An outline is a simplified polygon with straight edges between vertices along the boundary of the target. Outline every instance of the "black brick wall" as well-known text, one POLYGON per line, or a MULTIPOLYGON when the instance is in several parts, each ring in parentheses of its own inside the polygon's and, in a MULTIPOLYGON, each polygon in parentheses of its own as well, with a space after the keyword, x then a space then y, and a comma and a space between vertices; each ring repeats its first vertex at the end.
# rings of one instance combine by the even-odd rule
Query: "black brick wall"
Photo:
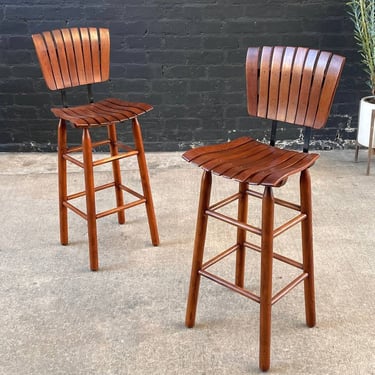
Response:
MULTIPOLYGON (((251 120, 247 115, 245 101, 244 61, 247 47, 255 45, 298 45, 329 50, 345 55, 347 60, 330 119, 326 128, 314 134, 316 148, 348 147, 355 137, 358 99, 369 94, 352 35, 352 25, 346 14, 345 2, 341 0, 232 0, 90 0, 63 0, 56 2, 49 0, 3 0, 0 6, 0 151, 47 151, 56 149, 56 121, 49 109, 51 105, 59 105, 59 93, 49 92, 43 81, 31 40, 30 34, 57 28, 79 26, 94 26, 109 27, 111 31, 111 80, 95 87, 96 98, 112 95, 129 100, 150 102, 156 108, 141 118, 146 149, 157 151, 188 149, 192 145, 228 140, 245 133, 260 139, 267 137, 269 129, 263 122, 251 120)), ((279 136, 290 147, 300 139, 300 128, 282 125, 279 136)), ((72 98, 80 97, 76 92, 72 98)))

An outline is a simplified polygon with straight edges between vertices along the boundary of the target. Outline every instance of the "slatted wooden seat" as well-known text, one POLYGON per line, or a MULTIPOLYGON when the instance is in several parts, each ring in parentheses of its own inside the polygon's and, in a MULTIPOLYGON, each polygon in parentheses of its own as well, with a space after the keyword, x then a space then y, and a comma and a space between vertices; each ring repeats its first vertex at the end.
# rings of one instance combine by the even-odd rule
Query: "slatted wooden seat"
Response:
POLYGON ((270 366, 271 318, 271 306, 302 282, 304 282, 306 319, 307 325, 312 328, 316 323, 315 308, 311 199, 311 185, 309 169, 318 158, 319 154, 307 153, 311 129, 324 127, 328 118, 345 59, 340 56, 328 52, 304 48, 288 47, 248 48, 246 63, 247 105, 249 115, 272 120, 271 140, 269 146, 246 136, 223 144, 204 146, 189 150, 183 154, 183 158, 203 169, 190 283, 186 315, 186 327, 193 327, 195 323, 200 281, 203 276, 259 303, 260 315, 259 368, 265 372, 270 366), (237 227, 237 236, 233 245, 211 259, 205 261, 204 256, 208 217, 214 218, 237 227), (302 263, 273 251, 273 239, 298 224, 301 224, 303 259, 302 263), (305 126, 304 152, 275 148, 277 124, 279 121, 305 126), (260 291, 258 295, 245 287, 245 252, 250 249, 261 253, 260 291), (212 174, 239 181, 239 192, 214 203, 210 203, 212 180, 212 174), (272 281, 273 259, 279 260, 300 270, 299 274, 274 295, 272 281), (300 203, 295 203, 274 197, 274 188, 279 188, 286 184, 288 177, 300 173, 300 203), (208 269, 233 253, 237 256, 234 280, 228 280, 208 269), (261 227, 256 227, 248 222, 248 196, 262 199, 261 227), (298 213, 279 226, 275 228, 274 205, 280 205, 298 213), (237 200, 238 206, 238 216, 232 217, 221 209, 237 200), (260 237, 260 245, 247 240, 247 233, 260 237), (249 186, 258 185, 265 187, 263 193, 249 186))
POLYGON ((49 31, 32 36, 37 55, 46 84, 50 90, 60 90, 63 106, 51 109, 55 116, 59 118, 58 133, 58 160, 60 227, 60 240, 63 245, 68 244, 68 208, 88 221, 88 231, 90 267, 93 271, 98 270, 97 219, 117 212, 119 224, 125 223, 125 210, 140 204, 145 204, 147 212, 152 244, 159 245, 159 237, 153 202, 140 125, 137 117, 153 109, 151 105, 144 103, 130 102, 115 98, 110 98, 94 102, 92 84, 109 80, 110 62, 110 37, 109 30, 104 28, 88 28, 84 27, 49 31), (143 193, 138 193, 123 184, 119 160, 133 156, 137 157, 143 193), (85 190, 68 194, 67 177, 67 160, 84 170, 85 190), (117 207, 101 212, 96 212, 95 192, 114 187, 117 207), (87 85, 88 102, 82 105, 68 106, 65 89, 83 85, 87 85), (94 185, 94 166, 112 163, 113 181, 99 186, 94 185), (127 120, 131 121, 134 147, 118 141, 116 124, 121 123, 128 124, 127 120), (67 122, 82 132, 82 144, 78 146, 67 145, 67 122), (93 142, 90 132, 99 127, 107 127, 107 138, 93 142), (111 155, 94 161, 92 154, 94 149, 107 147, 111 155), (86 212, 81 211, 73 201, 81 197, 86 197, 86 212), (128 203, 124 203, 124 192, 129 194, 132 199, 128 203))

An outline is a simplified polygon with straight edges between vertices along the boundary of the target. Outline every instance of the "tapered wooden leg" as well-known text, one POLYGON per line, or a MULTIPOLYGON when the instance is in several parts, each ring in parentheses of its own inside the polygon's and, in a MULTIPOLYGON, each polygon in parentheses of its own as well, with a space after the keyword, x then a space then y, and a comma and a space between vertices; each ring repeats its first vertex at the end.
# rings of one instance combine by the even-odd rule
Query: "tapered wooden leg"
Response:
MULTIPOLYGON (((113 174, 115 185, 115 190, 117 207, 124 206, 124 201, 123 192, 120 186, 122 183, 120 164, 119 160, 112 160, 112 166, 113 174)), ((110 148, 111 156, 115 156, 118 155, 117 137, 116 126, 115 124, 111 124, 107 126, 109 139, 110 139, 110 148)), ((125 210, 118 211, 118 220, 119 224, 125 224, 125 210)))
POLYGON ((271 327, 271 316, 272 284, 273 254, 273 237, 274 215, 274 199, 272 189, 271 187, 265 187, 262 204, 262 228, 261 251, 261 274, 260 297, 260 331, 259 354, 259 366, 262 371, 267 371, 270 366, 271 327))
POLYGON ((82 139, 85 182, 86 199, 87 217, 88 233, 89 247, 90 269, 94 271, 98 270, 98 260, 97 237, 96 215, 95 198, 93 167, 92 152, 92 145, 90 135, 88 129, 84 129, 82 139))
MULTIPOLYGON (((245 261, 246 249, 244 245, 246 238, 247 231, 238 227, 237 232, 237 243, 239 247, 236 253, 236 269, 235 284, 240 287, 244 288, 245 270, 245 261)), ((247 187, 247 183, 239 183, 239 192, 240 196, 238 202, 238 220, 243 223, 247 223, 248 207, 248 194, 246 193, 247 187)))
POLYGON ((305 301, 306 324, 310 327, 315 326, 316 322, 315 301, 314 278, 313 249, 312 215, 311 186, 311 179, 309 170, 305 170, 301 173, 300 180, 301 210, 301 213, 306 214, 306 218, 302 223, 302 238, 303 260, 303 267, 308 276, 304 281, 305 301))
POLYGON ((194 246, 192 265, 190 283, 187 305, 185 324, 188 328, 192 328, 195 323, 196 312, 200 282, 200 276, 199 271, 202 265, 208 218, 206 211, 209 206, 210 197, 212 182, 212 173, 204 171, 202 177, 199 204, 197 218, 195 239, 194 246))
POLYGON ((149 177, 147 165, 146 161, 141 130, 140 125, 136 117, 132 121, 132 126, 135 145, 138 151, 138 162, 140 173, 143 190, 143 194, 146 199, 146 207, 152 243, 155 247, 160 243, 157 224, 154 208, 149 177))
POLYGON ((67 149, 67 139, 66 124, 65 120, 60 119, 58 127, 58 174, 59 196, 59 209, 60 231, 60 241, 62 245, 68 244, 68 215, 67 208, 64 204, 67 200, 67 163, 64 157, 67 149))

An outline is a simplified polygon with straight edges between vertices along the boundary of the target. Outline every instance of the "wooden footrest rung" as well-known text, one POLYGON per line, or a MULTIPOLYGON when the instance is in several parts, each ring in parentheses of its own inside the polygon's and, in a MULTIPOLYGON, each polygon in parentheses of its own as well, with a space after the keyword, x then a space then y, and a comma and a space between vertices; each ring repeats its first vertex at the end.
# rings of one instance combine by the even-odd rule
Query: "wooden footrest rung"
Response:
POLYGON ((118 160, 129 157, 138 155, 138 151, 136 150, 132 150, 134 151, 130 151, 122 153, 121 153, 115 156, 112 156, 98 160, 94 161, 93 164, 94 167, 108 163, 113 161, 118 160))
POLYGON ((134 201, 115 208, 111 209, 98 213, 97 213, 96 217, 97 219, 110 215, 129 208, 142 204, 146 202, 146 200, 145 198, 134 201))
MULTIPOLYGON (((240 287, 235 284, 228 281, 218 276, 203 269, 202 269, 197 272, 201 275, 219 284, 248 298, 256 302, 260 303, 260 297, 254 293, 244 288, 240 287)), ((271 299, 271 306, 277 302, 288 293, 292 290, 304 280, 308 277, 308 273, 304 272, 297 277, 273 296, 271 299)))
MULTIPOLYGON (((126 186, 120 183, 119 188, 137 198, 135 201, 125 204, 121 206, 106 210, 96 214, 96 218, 101 218, 120 211, 142 204, 146 202, 146 198, 142 195, 126 186)), ((68 201, 82 197, 86 195, 86 191, 81 191, 76 193, 68 195, 66 199, 68 200, 62 204, 68 208, 86 220, 87 220, 87 214, 72 204, 68 202, 68 201)), ((109 182, 109 183, 98 186, 94 188, 95 192, 96 192, 117 186, 116 185, 115 182, 109 182)))
POLYGON ((271 302, 272 305, 279 301, 279 300, 293 289, 298 285, 305 279, 308 277, 308 273, 304 272, 292 281, 286 286, 283 288, 277 293, 272 297, 271 302))
MULTIPOLYGON (((118 212, 124 210, 128 209, 135 206, 142 204, 146 202, 145 198, 141 199, 139 199, 135 201, 125 204, 121 206, 106 210, 96 214, 96 218, 98 219, 118 212)), ((87 214, 72 204, 68 202, 63 202, 64 206, 71 210, 86 220, 87 220, 87 214)))
POLYGON ((234 291, 242 295, 259 303, 260 301, 260 297, 244 288, 239 287, 233 283, 229 282, 228 281, 213 274, 204 270, 199 270, 199 274, 213 281, 234 291))

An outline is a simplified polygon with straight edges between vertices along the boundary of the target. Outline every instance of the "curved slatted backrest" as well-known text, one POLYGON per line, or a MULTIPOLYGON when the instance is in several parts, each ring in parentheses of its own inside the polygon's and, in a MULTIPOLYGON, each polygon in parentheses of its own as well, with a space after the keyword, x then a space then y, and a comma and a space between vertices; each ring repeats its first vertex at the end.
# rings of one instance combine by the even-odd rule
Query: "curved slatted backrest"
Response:
POLYGON ((49 89, 54 90, 106 81, 109 77, 110 43, 109 30, 102 28, 72 28, 55 30, 32 35, 33 41, 44 78, 49 89))
POLYGON ((327 121, 343 66, 345 61, 344 57, 327 52, 299 47, 252 47, 248 49, 246 63, 247 99, 248 114, 255 116, 315 128, 323 128, 327 121))

